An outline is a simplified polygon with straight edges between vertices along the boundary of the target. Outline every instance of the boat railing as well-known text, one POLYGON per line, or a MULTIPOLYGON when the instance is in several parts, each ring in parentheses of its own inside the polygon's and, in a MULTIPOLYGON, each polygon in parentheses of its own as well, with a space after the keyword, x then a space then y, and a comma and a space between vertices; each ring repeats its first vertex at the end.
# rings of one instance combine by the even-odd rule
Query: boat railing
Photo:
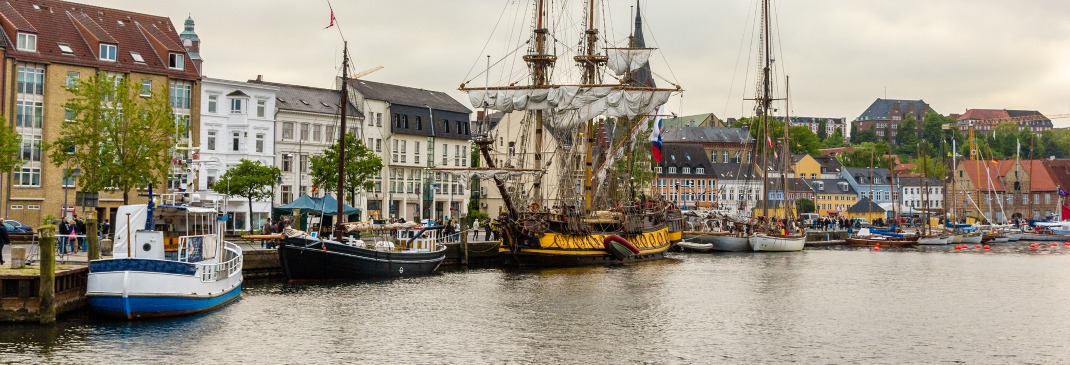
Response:
POLYGON ((212 282, 231 277, 240 273, 243 265, 243 255, 240 247, 233 243, 224 241, 224 251, 223 258, 230 258, 225 261, 216 263, 206 264, 197 264, 200 273, 202 282, 212 282))

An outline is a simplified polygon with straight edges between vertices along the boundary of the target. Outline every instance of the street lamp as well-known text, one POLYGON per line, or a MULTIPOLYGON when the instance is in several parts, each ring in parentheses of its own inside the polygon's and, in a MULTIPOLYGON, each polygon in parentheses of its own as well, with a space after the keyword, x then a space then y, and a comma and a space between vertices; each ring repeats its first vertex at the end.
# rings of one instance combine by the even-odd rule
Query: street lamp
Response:
POLYGON ((69 190, 75 186, 77 178, 82 176, 80 168, 76 168, 72 171, 69 166, 72 159, 74 159, 77 164, 77 158, 72 156, 67 158, 65 169, 65 179, 61 183, 64 189, 64 204, 61 213, 61 219, 66 220, 68 205, 68 200, 69 190), (66 181, 67 177, 71 179, 71 185, 67 187, 66 181))

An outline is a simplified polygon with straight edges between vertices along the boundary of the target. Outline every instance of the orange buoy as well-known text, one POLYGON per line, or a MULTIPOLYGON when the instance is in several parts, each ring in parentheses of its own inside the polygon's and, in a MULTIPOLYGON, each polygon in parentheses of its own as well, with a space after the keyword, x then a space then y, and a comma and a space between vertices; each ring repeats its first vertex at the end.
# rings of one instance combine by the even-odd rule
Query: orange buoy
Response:
POLYGON ((982 247, 981 244, 978 244, 974 247, 980 249, 982 247))
POLYGON ((986 250, 989 250, 990 248, 990 246, 988 245, 984 245, 984 247, 982 247, 986 250))
POLYGON ((962 248, 961 246, 957 245, 956 244, 955 249, 956 251, 960 251, 962 248))
POLYGON ((873 251, 880 251, 880 247, 879 244, 873 248, 873 251))
POLYGON ((1051 245, 1053 247, 1057 247, 1058 245, 1058 244, 1053 242, 1051 245))
POLYGON ((1070 242, 1067 242, 1065 243, 1064 244, 1065 247, 1070 247, 1070 242))

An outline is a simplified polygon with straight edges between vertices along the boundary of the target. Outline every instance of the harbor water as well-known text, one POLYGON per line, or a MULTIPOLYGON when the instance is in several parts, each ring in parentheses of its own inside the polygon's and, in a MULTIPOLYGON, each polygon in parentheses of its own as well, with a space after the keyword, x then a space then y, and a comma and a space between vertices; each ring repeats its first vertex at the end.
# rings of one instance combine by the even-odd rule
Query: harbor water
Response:
POLYGON ((429 277, 346 283, 291 284, 280 281, 247 281, 243 299, 216 312, 191 317, 139 322, 103 321, 83 312, 64 317, 54 326, 0 324, 0 363, 98 364, 103 363, 255 363, 259 364, 338 363, 468 364, 479 363, 595 364, 820 363, 1028 363, 1047 364, 1070 363, 1070 246, 1032 248, 1020 243, 979 250, 956 251, 952 246, 903 249, 828 248, 776 254, 670 254, 667 260, 626 266, 532 270, 488 269, 446 272, 429 277))

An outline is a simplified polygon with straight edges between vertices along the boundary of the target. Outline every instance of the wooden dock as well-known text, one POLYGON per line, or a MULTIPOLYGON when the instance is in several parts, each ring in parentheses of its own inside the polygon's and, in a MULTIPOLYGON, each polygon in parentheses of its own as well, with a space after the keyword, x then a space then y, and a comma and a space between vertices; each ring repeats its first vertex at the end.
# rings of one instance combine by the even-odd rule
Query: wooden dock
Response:
MULTIPOLYGON (((0 323, 7 322, 37 322, 41 301, 40 292, 40 267, 35 265, 16 269, 6 268, 0 268, 0 323)), ((55 291, 54 300, 57 315, 61 315, 84 307, 87 302, 86 296, 88 272, 88 267, 83 265, 57 265, 55 279, 55 291)))

